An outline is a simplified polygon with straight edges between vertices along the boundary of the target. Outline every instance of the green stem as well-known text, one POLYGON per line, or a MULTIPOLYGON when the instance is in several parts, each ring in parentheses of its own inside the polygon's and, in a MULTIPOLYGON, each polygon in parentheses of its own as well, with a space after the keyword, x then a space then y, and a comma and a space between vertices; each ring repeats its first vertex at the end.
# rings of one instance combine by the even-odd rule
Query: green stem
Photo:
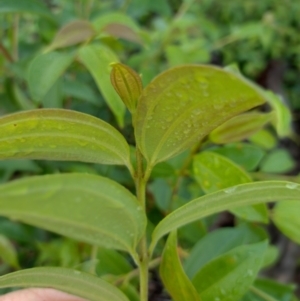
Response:
MULTIPOLYGON (((148 278, 149 258, 147 246, 147 238, 145 233, 141 240, 139 247, 139 262, 138 262, 140 281, 140 301, 148 301, 148 278)), ((148 167, 146 174, 144 172, 143 161, 143 157, 140 151, 137 146, 136 154, 137 164, 137 168, 135 176, 136 194, 139 202, 143 208, 144 212, 146 212, 146 187, 147 181, 151 172, 151 171, 148 167)))

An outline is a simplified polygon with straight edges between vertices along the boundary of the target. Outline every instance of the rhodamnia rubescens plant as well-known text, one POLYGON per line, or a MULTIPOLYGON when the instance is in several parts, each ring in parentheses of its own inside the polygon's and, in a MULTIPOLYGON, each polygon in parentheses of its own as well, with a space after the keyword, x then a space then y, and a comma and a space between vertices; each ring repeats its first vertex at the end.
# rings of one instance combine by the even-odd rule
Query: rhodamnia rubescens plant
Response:
POLYGON ((275 118, 273 111, 263 114, 256 111, 245 112, 265 103, 265 94, 233 72, 207 65, 184 65, 169 70, 157 76, 143 89, 139 75, 123 64, 117 63, 112 65, 111 81, 115 89, 131 113, 135 144, 130 146, 120 132, 108 123, 89 115, 69 110, 57 109, 38 109, 25 111, 5 116, 0 119, 0 159, 19 158, 76 161, 126 166, 135 184, 135 191, 131 191, 115 181, 103 176, 80 173, 72 173, 35 176, 13 181, 0 187, 0 215, 51 231, 94 246, 118 250, 130 255, 135 267, 126 274, 105 279, 78 270, 59 267, 40 267, 18 271, 0 277, 0 287, 51 287, 83 297, 90 301, 127 300, 148 300, 148 279, 149 269, 158 266, 162 282, 173 300, 233 301, 246 300, 253 294, 263 298, 266 294, 261 290, 256 278, 260 270, 271 262, 272 252, 265 235, 261 229, 256 231, 254 224, 240 224, 237 228, 219 230, 209 234, 195 244, 182 266, 181 259, 183 250, 177 246, 177 230, 225 210, 230 210, 240 220, 268 223, 268 209, 264 203, 278 201, 300 201, 300 184, 284 181, 271 181, 253 182, 247 171, 212 149, 204 149, 208 140, 221 143, 222 139, 236 141, 250 135, 275 118), (183 168, 193 165, 192 175, 199 184, 195 198, 183 205, 171 204, 166 211, 167 215, 154 226, 147 218, 147 186, 156 167, 175 159, 182 153, 189 153, 183 168), (138 283, 125 287, 135 277, 139 279, 138 283), (139 296, 135 295, 134 285, 139 286, 139 296), (151 231, 151 236, 147 235, 147 223, 151 231), (167 236, 166 244, 158 244, 167 236), (234 134, 237 130, 238 139, 234 134))

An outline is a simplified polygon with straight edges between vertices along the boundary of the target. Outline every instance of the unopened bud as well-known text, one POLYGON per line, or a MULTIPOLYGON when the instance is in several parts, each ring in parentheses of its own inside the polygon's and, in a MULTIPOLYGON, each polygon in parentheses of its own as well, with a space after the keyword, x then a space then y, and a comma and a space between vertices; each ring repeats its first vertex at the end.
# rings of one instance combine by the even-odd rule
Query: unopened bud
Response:
POLYGON ((141 94, 143 88, 140 76, 132 69, 124 64, 118 63, 114 63, 112 66, 111 77, 110 75, 112 85, 128 109, 132 114, 136 109, 137 101, 141 94))

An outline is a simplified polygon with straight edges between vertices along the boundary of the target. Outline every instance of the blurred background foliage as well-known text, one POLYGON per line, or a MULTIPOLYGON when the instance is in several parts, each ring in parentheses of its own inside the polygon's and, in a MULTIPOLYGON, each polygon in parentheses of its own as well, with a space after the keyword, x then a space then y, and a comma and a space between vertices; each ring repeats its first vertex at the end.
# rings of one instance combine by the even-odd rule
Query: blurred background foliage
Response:
MULTIPOLYGON (((214 132, 204 144, 204 148, 223 156, 250 174, 254 180, 273 179, 288 179, 299 183, 300 157, 299 149, 300 75, 300 2, 292 0, 243 0, 183 0, 154 1, 150 0, 108 0, 104 1, 88 0, 0 0, 0 115, 36 108, 63 108, 81 111, 103 119, 118 128, 130 143, 134 144, 130 116, 109 84, 110 63, 118 60, 128 65, 141 74, 144 85, 165 69, 182 64, 212 64, 236 68, 259 85, 274 92, 271 104, 277 115, 277 124, 267 118, 260 122, 255 119, 251 129, 240 135, 232 133, 224 138, 221 131, 214 132)), ((39 265, 55 265, 73 267, 102 275, 120 275, 128 272, 131 266, 123 255, 115 251, 95 250, 89 246, 38 229, 0 218, 0 274, 11 270, 39 265)), ((191 199, 205 193, 205 183, 200 187, 190 165, 189 156, 187 152, 175 158, 157 165, 153 172, 148 190, 149 231, 167 213, 191 199)), ((85 172, 105 175, 133 190, 133 184, 128 173, 123 167, 105 166, 91 164, 21 160, 23 161, 0 161, 0 181, 4 182, 27 175, 64 172, 85 172)), ((277 247, 270 252, 270 261, 274 266, 264 273, 284 282, 300 282, 299 247, 276 230, 272 222, 268 227, 270 240, 277 247)), ((225 213, 190 225, 180 230, 181 246, 188 249, 210 230, 226 226, 231 226, 236 222, 232 214, 225 213)), ((292 287, 258 280, 257 286, 266 291, 273 285, 279 292, 277 296, 291 296, 292 287)), ((299 243, 300 239, 296 224, 285 230, 277 213, 277 226, 292 240, 299 243)), ((241 118, 234 127, 239 127, 244 124, 241 118)), ((267 105, 260 112, 270 111, 267 105)), ((270 207, 269 216, 275 214, 270 207)), ((239 224, 241 215, 236 214, 239 224)), ((283 297, 277 300, 290 300, 283 297)), ((131 291, 132 287, 122 289, 131 291)))

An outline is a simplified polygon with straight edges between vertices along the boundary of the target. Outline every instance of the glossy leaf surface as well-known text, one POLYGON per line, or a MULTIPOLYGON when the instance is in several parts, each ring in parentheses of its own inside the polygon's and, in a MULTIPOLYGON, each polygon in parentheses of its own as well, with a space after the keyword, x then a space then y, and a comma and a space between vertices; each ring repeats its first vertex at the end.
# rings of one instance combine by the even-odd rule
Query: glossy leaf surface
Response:
POLYGON ((110 49, 105 47, 101 45, 89 45, 82 47, 79 51, 79 57, 80 59, 92 75, 96 83, 104 97, 105 100, 115 116, 120 126, 123 126, 124 122, 125 106, 117 93, 114 89, 110 81, 111 63, 118 62, 118 58, 110 49))
POLYGON ((31 94, 34 101, 40 102, 50 89, 69 66, 72 62, 74 58, 74 55, 69 53, 51 52, 45 54, 41 54, 35 57, 31 63, 28 70, 28 79, 29 89, 31 94))
POLYGON ((0 288, 17 287, 38 287, 53 288, 84 298, 90 301, 106 301, 110 300, 119 301, 128 301, 128 298, 120 291, 115 287, 107 282, 99 278, 89 274, 75 270, 65 268, 51 267, 41 267, 37 268, 28 269, 4 275, 0 277, 0 288))
POLYGON ((152 166, 159 162, 176 155, 192 146, 214 129, 223 123, 227 120, 240 113, 263 103, 264 99, 252 88, 247 84, 242 81, 236 76, 216 67, 200 65, 187 65, 171 69, 159 75, 144 89, 138 102, 136 123, 135 124, 135 132, 136 140, 142 152, 146 159, 152 166))
POLYGON ((75 174, 60 174, 35 177, 11 182, 0 187, 0 215, 26 223, 73 238, 77 240, 95 245, 124 250, 133 254, 135 248, 145 229, 145 217, 136 199, 129 191, 119 184, 107 178, 93 175, 73 173, 75 174))
POLYGON ((209 138, 211 141, 217 144, 222 144, 241 141, 249 137, 258 131, 269 122, 271 121, 274 115, 273 113, 266 113, 264 114, 260 113, 256 113, 250 112, 252 113, 247 113, 236 116, 231 119, 227 121, 217 128, 210 133, 209 138))
POLYGON ((0 119, 0 159, 19 158, 76 161, 110 164, 124 164, 129 166, 129 146, 123 137, 117 130, 107 123, 99 119, 92 116, 74 111, 55 109, 42 109, 38 110, 26 111, 5 116, 0 119))
POLYGON ((261 228, 253 226, 254 227, 247 227, 246 225, 242 225, 234 228, 222 228, 209 233, 196 243, 192 249, 189 255, 184 264, 185 270, 189 278, 193 278, 198 271, 209 262, 214 259, 231 250, 241 245, 258 242, 267 239, 267 235, 261 228))
POLYGON ((266 241, 250 245, 240 246, 232 250, 210 262, 201 269, 196 275, 192 281, 203 301, 217 300, 224 301, 235 301, 240 299, 247 291, 253 282, 261 266, 264 253, 267 245, 266 241))
MULTIPOLYGON (((195 156, 193 163, 194 176, 197 181, 205 193, 210 193, 218 191, 218 190, 241 184, 252 182, 250 176, 237 165, 223 156, 212 152, 205 151, 195 156)), ((247 220, 268 223, 268 212, 265 204, 258 204, 256 205, 233 209, 229 209, 229 211, 242 218, 247 220)))
POLYGON ((265 181, 261 182, 243 184, 232 187, 213 193, 201 197, 193 200, 174 211, 162 220, 156 227, 152 235, 151 251, 153 250, 157 242, 161 237, 169 232, 194 221, 225 210, 232 209, 244 206, 277 201, 295 200, 300 201, 300 184, 283 181, 265 181))
POLYGON ((183 269, 179 258, 177 252, 177 236, 174 230, 169 236, 163 252, 162 259, 160 266, 160 275, 165 287, 172 297, 172 300, 177 301, 187 300, 192 301, 200 301, 200 298, 195 288, 191 282, 186 275, 183 269))
MULTIPOLYGON (((276 204, 275 208, 273 210, 272 219, 275 224, 280 230, 283 233, 292 240, 299 244, 300 244, 300 222, 299 218, 300 208, 300 203, 297 201, 287 201, 289 202, 280 203, 276 204)), ((297 185, 296 182, 295 185, 297 185)))
POLYGON ((92 38, 95 34, 95 30, 90 22, 83 20, 76 20, 67 24, 58 31, 54 38, 54 39, 47 49, 47 50, 51 50, 70 46, 80 43, 92 38))

